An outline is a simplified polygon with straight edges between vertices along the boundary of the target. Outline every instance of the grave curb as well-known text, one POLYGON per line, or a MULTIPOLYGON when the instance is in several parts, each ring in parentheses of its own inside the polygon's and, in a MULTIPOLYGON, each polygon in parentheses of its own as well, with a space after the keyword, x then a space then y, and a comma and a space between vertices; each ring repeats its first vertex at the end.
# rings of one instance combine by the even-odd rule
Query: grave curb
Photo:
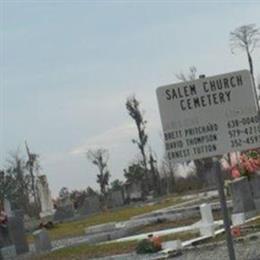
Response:
MULTIPOLYGON (((183 251, 191 251, 195 249, 209 249, 217 247, 215 246, 220 246, 226 244, 226 242, 224 239, 223 241, 213 242, 205 244, 199 245, 194 245, 183 248, 182 252, 183 251)), ((253 240, 260 240, 260 232, 255 232, 257 233, 250 234, 243 237, 241 237, 234 239, 234 243, 237 244, 243 242, 245 242, 253 240)))

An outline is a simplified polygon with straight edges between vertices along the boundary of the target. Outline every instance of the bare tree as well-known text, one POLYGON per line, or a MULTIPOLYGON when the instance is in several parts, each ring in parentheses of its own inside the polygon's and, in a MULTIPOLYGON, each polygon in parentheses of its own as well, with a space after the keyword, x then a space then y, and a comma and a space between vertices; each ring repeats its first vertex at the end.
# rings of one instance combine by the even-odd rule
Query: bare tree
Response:
POLYGON ((129 98, 128 96, 126 103, 126 107, 130 116, 134 121, 136 125, 138 133, 138 139, 133 139, 132 142, 137 145, 137 146, 141 153, 142 157, 142 166, 144 167, 145 173, 144 175, 145 179, 145 183, 144 188, 145 186, 145 192, 147 192, 149 188, 147 183, 148 179, 147 158, 145 149, 147 144, 148 137, 145 131, 147 122, 148 121, 144 120, 143 114, 140 109, 140 102, 134 97, 136 96, 130 96, 129 98))
POLYGON ((168 158, 167 154, 165 153, 163 157, 161 165, 161 169, 164 174, 168 180, 167 183, 167 194, 173 193, 175 188, 175 179, 176 165, 173 164, 168 158))
POLYGON ((10 168, 8 173, 7 170, 0 170, 0 201, 3 201, 5 197, 6 198, 9 200, 13 200, 15 195, 16 187, 16 183, 15 176, 12 175, 14 174, 10 174, 10 168))
POLYGON ((177 74, 175 74, 176 78, 183 82, 195 80, 197 76, 197 68, 195 66, 191 66, 190 68, 189 66, 189 71, 187 75, 182 72, 181 72, 177 74))
POLYGON ((25 210, 26 213, 31 213, 31 209, 29 203, 30 185, 31 181, 29 176, 26 172, 26 163, 18 151, 17 152, 11 153, 9 158, 7 162, 8 162, 8 166, 6 170, 6 180, 10 181, 11 182, 7 184, 14 184, 10 186, 12 187, 11 196, 11 200, 15 205, 17 208, 21 208, 25 210))
POLYGON ((38 206, 40 209, 39 199, 37 194, 36 187, 35 173, 37 173, 38 172, 40 167, 39 164, 39 160, 38 162, 39 155, 32 153, 31 153, 28 145, 26 141, 25 142, 25 146, 28 158, 26 162, 26 167, 28 170, 30 174, 31 180, 31 189, 33 198, 37 208, 38 206))
POLYGON ((164 176, 167 180, 166 185, 167 183, 167 188, 166 193, 169 194, 174 192, 175 186, 175 181, 176 175, 175 177, 176 172, 177 164, 175 164, 170 160, 169 159, 167 153, 165 149, 164 138, 162 131, 159 135, 162 142, 164 146, 164 152, 160 166, 160 169, 164 176))
POLYGON ((152 180, 153 190, 155 191, 156 195, 160 195, 161 193, 160 177, 157 165, 157 160, 155 160, 152 150, 150 148, 149 160, 148 162, 150 166, 150 172, 152 176, 152 180))
POLYGON ((232 32, 230 34, 230 41, 232 54, 236 48, 241 49, 246 52, 246 53, 248 60, 250 71, 254 81, 254 69, 253 64, 252 53, 256 47, 260 47, 257 45, 260 40, 260 29, 255 26, 257 25, 253 24, 247 24, 249 25, 244 25, 237 28, 232 32))
POLYGON ((107 190, 107 189, 109 182, 110 174, 108 170, 108 166, 107 164, 109 157, 109 155, 108 150, 99 148, 101 149, 91 150, 90 149, 87 153, 87 157, 93 164, 97 166, 99 173, 98 175, 97 173, 97 182, 100 186, 100 190, 104 200, 107 190))
POLYGON ((260 74, 258 74, 257 79, 257 86, 259 92, 260 90, 260 74))

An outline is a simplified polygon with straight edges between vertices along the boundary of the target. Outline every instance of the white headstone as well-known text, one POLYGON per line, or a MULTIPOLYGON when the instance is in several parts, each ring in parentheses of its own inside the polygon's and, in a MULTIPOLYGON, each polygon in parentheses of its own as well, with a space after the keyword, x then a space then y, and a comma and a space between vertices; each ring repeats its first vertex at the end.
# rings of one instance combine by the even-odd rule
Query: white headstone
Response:
POLYGON ((232 224, 235 226, 241 225, 245 223, 246 219, 246 214, 244 213, 234 213, 236 214, 232 214, 231 219, 232 217, 232 224))
POLYGON ((211 225, 214 221, 212 213, 212 209, 210 204, 207 204, 205 203, 200 205, 200 211, 203 224, 204 223, 211 223, 211 225))
POLYGON ((212 213, 212 209, 210 204, 205 204, 207 203, 200 205, 201 220, 200 225, 200 234, 203 236, 214 236, 214 219, 212 213))
POLYGON ((4 210, 6 214, 8 217, 12 217, 13 215, 10 202, 9 200, 5 198, 4 201, 4 210))
POLYGON ((48 184, 47 179, 45 175, 42 175, 38 177, 37 184, 41 206, 41 210, 40 217, 43 219, 49 218, 53 216, 55 212, 51 196, 51 193, 48 184))

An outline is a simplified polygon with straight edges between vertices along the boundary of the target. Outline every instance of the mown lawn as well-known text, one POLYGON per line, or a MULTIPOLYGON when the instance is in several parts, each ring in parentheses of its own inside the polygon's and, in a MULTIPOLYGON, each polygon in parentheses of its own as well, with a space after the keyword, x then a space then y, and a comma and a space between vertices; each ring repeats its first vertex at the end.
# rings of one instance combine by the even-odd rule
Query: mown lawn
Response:
MULTIPOLYGON (((71 222, 66 222, 58 224, 52 229, 49 230, 49 235, 51 240, 55 240, 70 237, 74 237, 84 235, 84 229, 89 226, 101 224, 111 222, 118 222, 127 220, 135 216, 151 212, 155 210, 161 209, 167 207, 183 202, 183 200, 179 197, 169 197, 163 199, 159 202, 151 206, 149 203, 142 206, 129 206, 129 207, 112 211, 103 212, 93 215, 86 217, 85 219, 71 222)), ((32 237, 28 235, 28 240, 32 242, 32 237)))
MULTIPOLYGON (((45 255, 33 257, 32 259, 39 260, 54 260, 59 259, 57 260, 80 259, 89 259, 95 257, 101 257, 120 254, 129 253, 134 251, 138 242, 136 241, 129 241, 127 242, 121 242, 105 244, 92 245, 88 245, 84 244, 79 246, 62 249, 56 251, 45 255)), ((161 239, 163 242, 168 241, 179 239, 183 241, 195 238, 199 236, 199 233, 185 232, 170 235, 162 236, 161 239)), ((224 234, 221 234, 218 236, 202 242, 203 243, 215 242, 226 239, 224 234)), ((244 225, 249 226, 259 229, 260 227, 260 218, 244 225)), ((145 227, 149 230, 149 226, 145 227)), ((161 228, 164 224, 161 224, 161 228)))
MULTIPOLYGON (((101 257, 121 254, 128 253, 135 251, 138 241, 130 241, 126 242, 121 242, 105 244, 91 245, 86 244, 78 246, 61 249, 51 253, 45 255, 39 256, 35 256, 31 259, 40 260, 53 260, 60 259, 58 260, 77 259, 89 259, 95 257, 101 257)), ((194 238, 199 236, 199 233, 181 232, 183 233, 174 234, 160 237, 162 242, 174 240, 178 239, 182 240, 186 240, 194 238)))

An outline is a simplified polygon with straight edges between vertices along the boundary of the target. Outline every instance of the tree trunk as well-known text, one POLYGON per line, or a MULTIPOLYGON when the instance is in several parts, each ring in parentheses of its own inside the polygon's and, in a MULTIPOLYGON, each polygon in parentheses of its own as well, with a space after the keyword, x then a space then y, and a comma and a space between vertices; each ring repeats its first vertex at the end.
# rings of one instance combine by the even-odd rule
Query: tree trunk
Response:
POLYGON ((170 193, 173 193, 174 192, 175 184, 174 172, 173 170, 172 163, 173 162, 169 161, 169 172, 170 176, 169 180, 170 178, 169 185, 169 189, 170 193))
POLYGON ((248 49, 246 50, 247 54, 248 60, 251 76, 252 74, 253 83, 255 87, 254 71, 253 66, 253 61, 250 53, 248 49))
POLYGON ((144 181, 145 193, 148 193, 150 188, 149 181, 148 171, 147 166, 146 157, 143 147, 142 149, 140 148, 143 159, 144 171, 144 175, 145 179, 144 181))

